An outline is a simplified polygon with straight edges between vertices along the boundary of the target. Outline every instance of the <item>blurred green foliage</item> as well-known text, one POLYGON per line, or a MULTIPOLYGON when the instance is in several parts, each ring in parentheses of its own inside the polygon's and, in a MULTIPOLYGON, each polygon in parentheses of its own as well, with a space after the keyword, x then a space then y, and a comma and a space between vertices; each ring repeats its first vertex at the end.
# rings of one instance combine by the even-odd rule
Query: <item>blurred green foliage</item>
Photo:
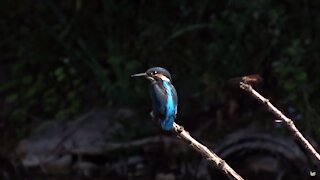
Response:
POLYGON ((92 107, 112 105, 134 105, 147 101, 147 95, 144 81, 131 81, 130 74, 142 71, 152 66, 165 66, 172 72, 182 103, 188 104, 188 99, 193 98, 200 104, 204 104, 210 99, 224 101, 233 96, 236 100, 241 94, 232 94, 226 80, 232 77, 259 72, 265 79, 265 84, 272 102, 283 107, 294 106, 302 114, 306 130, 320 136, 320 125, 318 109, 320 100, 317 96, 319 89, 320 66, 319 55, 320 2, 303 0, 287 1, 269 1, 265 0, 247 1, 228 0, 224 1, 137 1, 119 1, 113 0, 85 1, 81 0, 65 1, 52 1, 54 0, 16 2, 5 0, 0 7, 1 11, 0 31, 3 36, 0 43, 1 61, 10 67, 10 74, 4 74, 6 80, 1 83, 0 90, 5 99, 2 118, 11 119, 15 122, 27 122, 27 118, 50 118, 65 119, 92 107))

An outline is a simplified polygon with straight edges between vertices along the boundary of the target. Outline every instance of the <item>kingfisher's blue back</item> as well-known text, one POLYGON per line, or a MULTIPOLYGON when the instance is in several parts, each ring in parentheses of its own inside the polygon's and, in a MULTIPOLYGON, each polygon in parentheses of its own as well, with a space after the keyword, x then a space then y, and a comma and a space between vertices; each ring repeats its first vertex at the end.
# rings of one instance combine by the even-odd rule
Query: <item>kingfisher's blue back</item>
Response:
POLYGON ((160 119, 162 128, 165 130, 171 130, 173 127, 173 123, 176 116, 177 111, 178 99, 176 91, 174 87, 170 82, 170 81, 161 80, 159 81, 155 81, 151 83, 150 88, 150 93, 152 102, 153 110, 155 117, 160 119))

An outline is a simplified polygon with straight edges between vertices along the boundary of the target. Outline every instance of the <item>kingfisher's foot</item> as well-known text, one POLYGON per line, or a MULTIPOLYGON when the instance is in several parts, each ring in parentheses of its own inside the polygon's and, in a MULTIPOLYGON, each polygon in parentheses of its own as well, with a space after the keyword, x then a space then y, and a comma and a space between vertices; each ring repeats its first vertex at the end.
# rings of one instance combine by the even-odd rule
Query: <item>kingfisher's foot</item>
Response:
POLYGON ((179 125, 178 124, 178 129, 177 127, 176 132, 180 134, 181 133, 184 131, 184 127, 179 125))

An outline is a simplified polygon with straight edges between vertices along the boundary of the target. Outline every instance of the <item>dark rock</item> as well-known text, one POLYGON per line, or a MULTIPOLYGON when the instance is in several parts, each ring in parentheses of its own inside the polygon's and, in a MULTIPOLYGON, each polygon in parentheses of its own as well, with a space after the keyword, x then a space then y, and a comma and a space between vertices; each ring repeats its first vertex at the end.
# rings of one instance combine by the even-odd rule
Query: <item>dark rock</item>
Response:
POLYGON ((65 123, 48 123, 40 125, 40 128, 36 129, 34 134, 29 138, 22 140, 18 145, 16 149, 16 153, 21 160, 23 165, 27 167, 50 166, 54 166, 58 165, 62 167, 67 166, 71 163, 71 159, 70 152, 74 152, 74 149, 80 149, 84 147, 100 147, 104 145, 113 138, 113 136, 117 131, 121 131, 122 126, 115 121, 111 121, 113 115, 111 111, 96 110, 86 114, 74 121, 65 123))

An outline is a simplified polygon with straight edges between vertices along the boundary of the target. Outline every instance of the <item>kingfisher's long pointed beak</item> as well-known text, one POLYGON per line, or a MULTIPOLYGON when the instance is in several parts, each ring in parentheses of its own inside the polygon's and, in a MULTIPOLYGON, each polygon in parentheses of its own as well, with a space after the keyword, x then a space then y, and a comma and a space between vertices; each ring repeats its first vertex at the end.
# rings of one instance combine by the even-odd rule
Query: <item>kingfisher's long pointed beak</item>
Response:
POLYGON ((139 74, 134 74, 130 76, 132 77, 146 77, 148 75, 145 73, 137 73, 139 74))

